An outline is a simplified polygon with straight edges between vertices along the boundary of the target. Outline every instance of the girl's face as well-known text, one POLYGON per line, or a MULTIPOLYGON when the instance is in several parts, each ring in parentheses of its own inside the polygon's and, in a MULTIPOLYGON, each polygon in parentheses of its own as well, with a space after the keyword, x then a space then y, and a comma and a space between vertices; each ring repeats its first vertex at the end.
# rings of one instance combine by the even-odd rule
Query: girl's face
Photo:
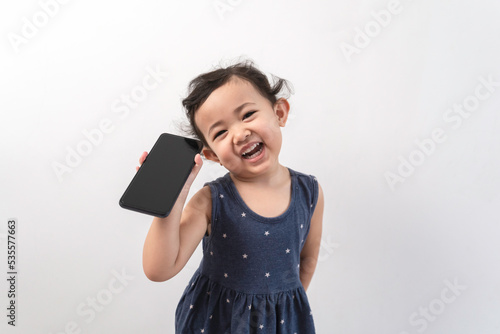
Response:
POLYGON ((212 92, 195 114, 195 122, 205 138, 209 146, 203 149, 203 153, 208 160, 219 162, 232 173, 241 178, 251 178, 271 171, 279 166, 278 159, 282 141, 281 127, 285 126, 289 110, 289 103, 284 99, 279 99, 273 107, 270 101, 264 98, 248 81, 233 77, 225 84, 212 92))

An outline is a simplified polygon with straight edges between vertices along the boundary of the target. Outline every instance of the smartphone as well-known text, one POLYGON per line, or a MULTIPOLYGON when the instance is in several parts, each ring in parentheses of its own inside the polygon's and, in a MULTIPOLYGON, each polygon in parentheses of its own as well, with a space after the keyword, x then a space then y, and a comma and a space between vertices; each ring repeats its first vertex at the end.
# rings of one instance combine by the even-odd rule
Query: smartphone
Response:
POLYGON ((150 215, 163 218, 168 216, 178 197, 194 165, 194 156, 201 151, 203 144, 198 140, 175 135, 163 133, 158 139, 130 183, 119 201, 119 205, 123 208, 150 215))

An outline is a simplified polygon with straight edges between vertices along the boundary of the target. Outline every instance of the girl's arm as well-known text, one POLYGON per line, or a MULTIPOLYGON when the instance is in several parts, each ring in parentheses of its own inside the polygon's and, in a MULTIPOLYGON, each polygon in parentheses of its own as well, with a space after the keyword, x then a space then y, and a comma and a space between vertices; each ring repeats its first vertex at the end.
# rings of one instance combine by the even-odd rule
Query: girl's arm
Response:
POLYGON ((203 237, 206 232, 211 214, 211 196, 209 187, 204 187, 197 192, 191 199, 184 210, 183 209, 190 187, 202 165, 201 157, 198 154, 195 158, 196 163, 176 202, 168 217, 164 218, 155 217, 151 225, 144 244, 143 253, 143 269, 147 277, 153 281, 164 281, 173 277, 184 267, 203 237))
POLYGON ((318 199, 312 218, 311 217, 310 230, 300 256, 300 279, 304 288, 306 291, 314 274, 319 254, 320 245, 321 241, 324 204, 324 198, 322 189, 318 182, 319 190, 318 199))

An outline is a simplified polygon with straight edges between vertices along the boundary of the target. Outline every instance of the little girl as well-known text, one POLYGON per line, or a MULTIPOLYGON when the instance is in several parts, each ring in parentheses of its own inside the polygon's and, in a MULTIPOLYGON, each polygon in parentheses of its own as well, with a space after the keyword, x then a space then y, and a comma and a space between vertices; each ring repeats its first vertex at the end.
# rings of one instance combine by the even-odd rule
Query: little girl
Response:
MULTIPOLYGON (((165 281, 176 275, 185 265, 199 244, 203 239, 203 259, 186 288, 176 309, 175 322, 176 333, 234 334, 247 333, 290 333, 315 334, 314 322, 306 293, 316 267, 321 237, 324 201, 322 190, 315 177, 295 171, 280 164, 278 160, 282 142, 281 127, 285 127, 290 107, 286 99, 276 97, 286 83, 282 78, 271 88, 266 76, 248 61, 200 75, 190 82, 190 94, 183 102, 193 133, 205 144, 202 152, 206 159, 219 163, 229 171, 226 175, 208 183, 194 195, 183 208, 191 185, 203 164, 200 155, 195 156, 195 165, 169 216, 165 218, 154 218, 144 244, 143 266, 146 276, 153 281, 165 281)), ((139 161, 143 162, 148 153, 144 152, 139 161)))

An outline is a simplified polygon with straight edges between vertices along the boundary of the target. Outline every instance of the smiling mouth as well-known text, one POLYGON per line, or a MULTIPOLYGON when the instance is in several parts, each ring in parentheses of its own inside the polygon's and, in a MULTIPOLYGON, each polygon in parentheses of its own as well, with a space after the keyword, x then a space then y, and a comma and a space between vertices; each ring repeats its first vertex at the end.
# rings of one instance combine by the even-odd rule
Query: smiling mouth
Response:
POLYGON ((251 159, 259 155, 263 148, 263 143, 256 143, 256 144, 249 148, 246 152, 242 154, 242 157, 245 159, 251 159))

